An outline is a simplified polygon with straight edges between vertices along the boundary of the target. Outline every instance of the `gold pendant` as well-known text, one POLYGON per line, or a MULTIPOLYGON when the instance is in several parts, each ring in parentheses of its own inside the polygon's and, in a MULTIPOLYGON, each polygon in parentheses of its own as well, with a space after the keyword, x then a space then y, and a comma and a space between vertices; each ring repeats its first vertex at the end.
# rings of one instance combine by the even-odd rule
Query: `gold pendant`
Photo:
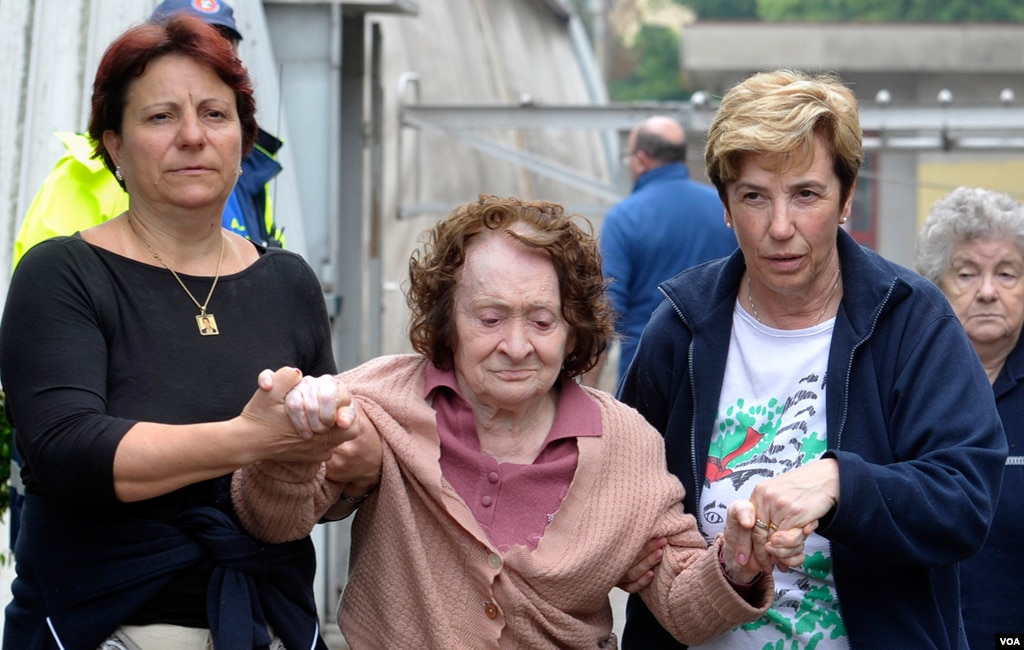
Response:
POLYGON ((211 336, 218 335, 219 332, 214 314, 202 313, 195 316, 195 318, 200 334, 204 336, 211 336))

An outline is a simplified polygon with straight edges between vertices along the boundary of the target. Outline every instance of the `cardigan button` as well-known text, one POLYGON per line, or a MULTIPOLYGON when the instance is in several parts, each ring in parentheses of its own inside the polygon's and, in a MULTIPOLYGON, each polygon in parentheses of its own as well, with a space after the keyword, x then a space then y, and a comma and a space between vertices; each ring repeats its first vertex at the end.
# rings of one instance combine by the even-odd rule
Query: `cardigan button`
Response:
POLYGON ((493 569, 498 569, 502 567, 503 561, 500 555, 493 553, 488 556, 488 565, 493 569))
POLYGON ((485 605, 485 613, 488 618, 493 620, 497 618, 499 612, 497 607, 493 603, 487 602, 485 605))
POLYGON ((490 483, 494 484, 499 482, 500 478, 499 474, 495 471, 491 471, 488 475, 488 479, 490 483))

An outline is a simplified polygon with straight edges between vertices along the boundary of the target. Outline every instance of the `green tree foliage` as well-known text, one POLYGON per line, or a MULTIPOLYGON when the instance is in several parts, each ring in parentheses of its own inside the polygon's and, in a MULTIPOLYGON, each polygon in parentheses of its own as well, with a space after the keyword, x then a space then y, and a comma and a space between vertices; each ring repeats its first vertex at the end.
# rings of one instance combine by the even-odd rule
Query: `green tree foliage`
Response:
MULTIPOLYGON (((907 22, 1003 22, 1024 23, 1024 0, 671 0, 693 10, 700 20, 760 20, 774 22, 844 22, 848 23, 907 22)), ((692 91, 684 86, 680 71, 678 36, 668 29, 645 24, 631 48, 620 43, 615 57, 617 61, 610 73, 609 92, 614 101, 652 100, 659 101, 686 100, 692 91)), ((587 3, 583 0, 573 0, 581 10, 587 3)))
POLYGON ((754 20, 758 18, 757 7, 757 0, 675 0, 680 4, 690 7, 697 15, 700 20, 754 20))
POLYGON ((903 3, 899 1, 873 0, 757 0, 758 14, 761 19, 771 22, 895 22, 903 12, 903 3))
POLYGON ((627 75, 611 79, 609 86, 610 97, 617 101, 652 100, 663 101, 682 100, 688 97, 689 93, 681 84, 679 57, 679 39, 671 30, 664 28, 645 26, 640 30, 635 47, 623 54, 632 61, 631 72, 627 75))
POLYGON ((959 22, 1024 22, 1024 3, 1019 0, 756 0, 758 17, 766 21, 819 22, 931 22, 936 23, 959 22))
POLYGON ((946 0, 941 2, 937 0, 906 0, 907 10, 904 19, 909 21, 924 22, 1024 22, 1024 3, 1019 0, 946 0))

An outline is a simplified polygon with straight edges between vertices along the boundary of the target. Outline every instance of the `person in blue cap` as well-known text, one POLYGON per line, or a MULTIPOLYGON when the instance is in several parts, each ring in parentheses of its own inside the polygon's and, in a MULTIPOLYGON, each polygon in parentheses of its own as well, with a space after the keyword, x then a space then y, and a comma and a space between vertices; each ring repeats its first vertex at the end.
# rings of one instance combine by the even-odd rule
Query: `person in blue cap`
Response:
POLYGON ((184 11, 195 14, 208 23, 215 26, 230 40, 236 43, 243 40, 235 22, 233 8, 225 2, 218 0, 164 0, 154 10, 150 17, 150 21, 155 22, 166 19, 180 11, 184 11))

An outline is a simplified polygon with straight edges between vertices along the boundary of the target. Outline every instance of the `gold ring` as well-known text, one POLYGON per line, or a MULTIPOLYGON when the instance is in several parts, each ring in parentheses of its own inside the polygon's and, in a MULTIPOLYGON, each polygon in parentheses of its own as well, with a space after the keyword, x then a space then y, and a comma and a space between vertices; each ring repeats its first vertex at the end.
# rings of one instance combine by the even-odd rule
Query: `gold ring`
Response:
POLYGON ((763 521, 759 519, 756 519, 755 524, 756 527, 762 530, 763 530, 767 531, 769 528, 769 524, 768 524, 763 521))
POLYGON ((778 526, 772 522, 769 522, 767 526, 768 530, 773 531, 777 530, 778 526))

